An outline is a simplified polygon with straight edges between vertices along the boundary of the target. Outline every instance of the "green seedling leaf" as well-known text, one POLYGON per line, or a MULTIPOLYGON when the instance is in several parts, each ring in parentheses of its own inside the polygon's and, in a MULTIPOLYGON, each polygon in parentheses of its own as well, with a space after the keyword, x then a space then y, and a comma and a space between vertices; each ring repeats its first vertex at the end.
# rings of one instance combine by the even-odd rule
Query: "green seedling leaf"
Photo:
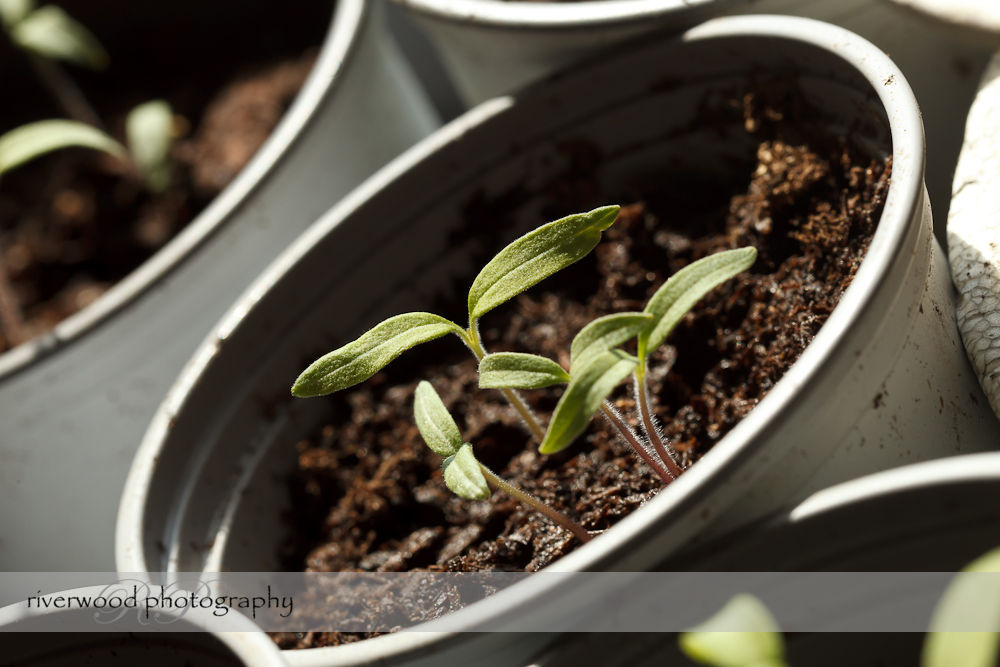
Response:
POLYGON ((169 154, 173 139, 173 115, 170 105, 162 100, 154 100, 140 105, 131 110, 126 119, 126 133, 129 150, 141 173, 148 189, 155 193, 163 192, 170 183, 170 165, 169 154))
POLYGON ((588 363, 595 356, 619 346, 638 335, 650 327, 654 319, 653 314, 625 312, 600 317, 587 325, 576 335, 571 344, 571 374, 588 363))
POLYGON ((456 454, 463 444, 459 428, 436 391, 428 381, 421 381, 416 388, 414 398, 414 413, 419 432, 430 449, 439 454, 446 457, 456 454))
POLYGON ((10 33, 13 40, 20 48, 47 58, 62 60, 97 70, 103 69, 109 64, 109 57, 95 36, 85 27, 73 19, 60 8, 53 5, 45 5, 24 17, 10 28, 10 33))
POLYGON ((986 628, 1000 629, 1000 575, 983 576, 982 573, 1000 573, 1000 549, 994 549, 970 564, 952 581, 938 605, 931 620, 931 631, 927 636, 923 650, 922 667, 949 667, 955 665, 966 667, 992 667, 997 664, 998 648, 998 634, 994 631, 971 631, 986 628))
POLYGON ((472 446, 466 443, 462 445, 456 453, 445 460, 442 465, 444 480, 448 488, 459 497, 471 500, 485 500, 492 495, 479 463, 474 456, 472 446))
POLYGON ((484 388, 494 388, 535 389, 568 383, 571 376, 557 363, 547 358, 531 354, 502 352, 488 355, 481 360, 479 368, 479 387, 484 388))
POLYGON ((586 213, 574 214, 544 225, 514 241, 493 258, 476 277, 469 292, 468 305, 470 321, 477 320, 488 312, 560 270, 572 264, 588 254, 600 240, 602 232, 613 224, 620 206, 605 206, 586 213))
POLYGON ((292 394, 299 397, 319 396, 335 392, 367 380, 405 351, 415 346, 441 337, 449 333, 454 333, 462 337, 464 332, 459 326, 442 317, 427 312, 412 312, 390 318, 377 325, 354 341, 325 355, 314 362, 299 376, 292 388, 292 394))
POLYGON ((756 261, 757 250, 751 246, 717 253, 694 262, 678 271, 661 286, 649 301, 644 311, 654 316, 654 323, 647 332, 639 335, 639 357, 643 359, 663 343, 683 317, 705 294, 718 285, 747 269, 756 261))
POLYGON ((716 667, 785 667, 784 643, 776 622, 767 609, 756 597, 749 595, 738 595, 731 599, 717 614, 695 628, 682 634, 679 639, 680 647, 687 656, 699 663, 716 667))
POLYGON ((556 407, 543 441, 538 450, 544 454, 550 454, 560 451, 572 443, 586 428, 589 421, 615 387, 635 369, 638 360, 620 350, 610 350, 597 355, 584 367, 573 373, 569 384, 556 407))
POLYGON ((124 147, 103 132, 89 125, 69 120, 54 119, 35 122, 13 129, 0 137, 0 174, 8 171, 42 155, 60 149, 74 147, 84 147, 103 151, 118 157, 123 157, 126 153, 124 147))
POLYGON ((35 6, 33 0, 0 0, 0 20, 7 28, 11 28, 22 20, 33 11, 35 6))

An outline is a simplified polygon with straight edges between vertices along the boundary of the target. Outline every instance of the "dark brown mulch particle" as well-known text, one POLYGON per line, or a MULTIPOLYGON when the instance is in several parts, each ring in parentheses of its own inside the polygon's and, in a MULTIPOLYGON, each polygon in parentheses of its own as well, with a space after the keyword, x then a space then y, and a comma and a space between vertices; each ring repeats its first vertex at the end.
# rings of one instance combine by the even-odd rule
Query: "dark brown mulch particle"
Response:
MULTIPOLYGON (((650 384, 663 429, 688 466, 702 456, 762 399, 810 342, 851 281, 868 246, 888 188, 889 164, 860 158, 836 141, 832 146, 787 143, 774 127, 782 116, 767 106, 748 127, 760 140, 749 178, 719 199, 719 183, 707 176, 700 183, 683 173, 625 207, 594 253, 486 317, 481 329, 489 349, 523 351, 546 355, 566 365, 570 339, 591 319, 611 312, 639 309, 670 274, 694 260, 720 250, 751 244, 760 252, 751 270, 715 289, 688 314, 652 361, 650 384)), ((323 430, 298 445, 299 465, 290 482, 294 512, 289 518, 295 532, 284 551, 288 568, 323 571, 426 569, 455 571, 540 569, 577 546, 570 536, 500 492, 483 502, 468 502, 449 494, 441 480, 440 459, 424 446, 412 421, 412 392, 420 378, 430 379, 482 460, 506 478, 595 531, 608 528, 656 494, 662 486, 601 419, 595 419, 585 435, 563 453, 539 456, 514 414, 497 393, 476 389, 476 364, 456 341, 443 341, 406 355, 366 384, 329 400, 336 414, 323 430)), ((553 186, 554 197, 570 211, 595 205, 592 179, 584 169, 553 186)), ((282 639, 283 645, 305 647, 353 641, 359 636, 332 633, 282 639)), ((548 415, 559 396, 557 389, 524 393, 539 414, 548 415)), ((628 415, 634 406, 627 386, 619 389, 613 402, 628 415)), ((441 610, 413 610, 417 617, 428 618, 441 610)), ((761 106, 744 99, 745 109, 761 106)))

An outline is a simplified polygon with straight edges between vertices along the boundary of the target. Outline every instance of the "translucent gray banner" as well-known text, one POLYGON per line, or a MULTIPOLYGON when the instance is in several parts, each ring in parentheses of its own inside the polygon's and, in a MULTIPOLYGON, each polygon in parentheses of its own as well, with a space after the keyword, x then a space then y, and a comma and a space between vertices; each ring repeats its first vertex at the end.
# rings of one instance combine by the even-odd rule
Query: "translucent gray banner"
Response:
MULTIPOLYGON (((749 593, 761 598, 787 632, 926 632, 932 612, 955 573, 841 572, 522 573, 518 572, 447 573, 431 572, 389 573, 208 573, 151 574, 93 573, 5 573, 0 574, 0 631, 176 631, 184 618, 194 612, 206 630, 223 631, 235 629, 236 614, 252 619, 262 630, 280 632, 387 632, 403 630, 477 632, 672 632, 685 630, 711 616, 735 594, 749 593)), ((996 631, 1000 608, 1000 574, 960 574, 980 597, 975 608, 954 626, 938 629, 958 631, 996 631)))

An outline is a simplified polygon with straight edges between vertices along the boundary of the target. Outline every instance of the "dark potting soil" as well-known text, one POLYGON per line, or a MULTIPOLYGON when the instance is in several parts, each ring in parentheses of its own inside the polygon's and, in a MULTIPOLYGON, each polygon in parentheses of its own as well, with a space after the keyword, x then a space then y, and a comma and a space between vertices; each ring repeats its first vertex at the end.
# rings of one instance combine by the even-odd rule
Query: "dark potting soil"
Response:
MULTIPOLYGON (((853 277, 870 242, 888 188, 890 163, 861 157, 842 141, 807 139, 786 128, 779 111, 744 97, 745 127, 757 143, 756 155, 736 168, 733 182, 719 182, 716 175, 675 174, 654 191, 624 194, 626 205, 594 253, 484 318, 481 331, 489 349, 540 353, 568 366, 569 341, 589 321, 608 313, 639 310, 668 276, 694 260, 723 249, 754 245, 760 255, 752 269, 712 291, 687 316, 651 362, 651 387, 656 412, 687 467, 698 460, 764 397, 817 333, 853 277)), ((498 392, 477 389, 476 363, 458 341, 449 337, 408 353, 363 385, 328 399, 332 412, 330 424, 297 445, 298 466, 291 479, 294 534, 284 549, 286 569, 313 571, 538 570, 579 545, 570 535, 499 491, 486 501, 470 502, 450 494, 441 478, 440 459, 423 444, 412 418, 413 391, 419 379, 430 379, 485 465, 593 531, 607 529, 656 494, 663 486, 602 419, 594 419, 585 435, 562 453, 543 457, 498 392)), ((591 169, 600 156, 583 144, 570 147, 574 167, 552 187, 551 217, 606 203, 591 169)), ((301 648, 355 641, 369 634, 276 635, 281 646, 301 648)), ((439 615, 447 608, 410 609, 389 595, 380 604, 412 623, 439 615)), ((524 392, 537 414, 548 417, 559 398, 559 389, 524 392)), ((504 202, 470 203, 470 220, 503 214, 504 202)), ((624 383, 612 400, 625 415, 635 415, 629 385, 624 383)), ((485 262, 511 238, 492 238, 480 259, 485 262)), ((444 315, 460 315, 465 301, 442 305, 444 315)))
MULTIPOLYGON (((4 175, 0 188, 0 265, 10 285, 0 296, 0 351, 43 333, 90 303, 158 250, 199 213, 231 181, 268 137, 305 81, 332 13, 333 2, 313 2, 291 7, 269 1, 240 14, 240 21, 224 21, 225 28, 211 30, 191 15, 179 25, 165 24, 163 30, 177 30, 173 39, 155 29, 143 37, 149 44, 135 43, 135 35, 107 39, 112 65, 106 72, 86 73, 68 68, 116 139, 124 136, 124 117, 136 103, 160 97, 170 102, 177 117, 177 139, 171 153, 174 166, 171 187, 161 195, 150 195, 121 162, 91 150, 69 149, 45 156, 4 175), (183 28, 183 40, 175 39, 183 28)), ((32 78, 25 79, 22 103, 0 112, 0 133, 30 121, 64 116, 32 78)), ((86 5, 66 8, 83 21, 86 5)), ((14 53, 8 68, 24 60, 14 53)))

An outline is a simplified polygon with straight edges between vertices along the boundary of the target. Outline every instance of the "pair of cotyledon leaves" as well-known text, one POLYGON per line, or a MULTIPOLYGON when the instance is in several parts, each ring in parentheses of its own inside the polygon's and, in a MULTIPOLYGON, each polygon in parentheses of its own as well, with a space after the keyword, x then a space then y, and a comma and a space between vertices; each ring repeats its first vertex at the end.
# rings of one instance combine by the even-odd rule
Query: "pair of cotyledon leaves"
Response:
MULTIPOLYGON (((100 129, 82 122, 60 119, 43 120, 15 128, 0 137, 0 175, 44 154, 66 148, 79 147, 97 150, 134 162, 148 189, 154 192, 162 192, 169 184, 169 152, 173 139, 173 116, 169 105, 160 99, 136 106, 126 117, 127 149, 100 129)), ((99 41, 84 27, 53 4, 37 8, 32 0, 0 0, 0 19, 12 41, 22 50, 46 59, 62 60, 93 69, 104 69, 110 59, 99 41)))
MULTIPOLYGON (((639 366, 649 352, 660 346, 687 311, 710 289, 753 265, 757 251, 751 247, 717 253, 693 263, 677 272, 653 295, 643 313, 620 313, 599 318, 582 329, 572 342, 569 373, 552 360, 530 354, 500 353, 484 356, 480 366, 480 387, 489 388, 531 389, 567 383, 539 451, 550 454, 566 447, 579 435, 613 389, 639 366), (615 348, 634 338, 638 338, 638 358, 615 348)), ((606 206, 549 223, 512 242, 484 267, 472 284, 468 297, 469 332, 445 318, 430 313, 416 312, 389 318, 352 342, 321 357, 300 375, 291 392, 298 397, 329 394, 365 381, 406 350, 452 332, 467 342, 479 317, 588 254, 598 244, 602 232, 615 221, 619 206, 606 206)))
POLYGON ((414 397, 414 415, 420 434, 429 448, 445 458, 442 464, 444 480, 449 489, 460 497, 473 500, 482 500, 489 497, 490 490, 479 463, 474 455, 472 445, 464 442, 458 427, 437 393, 429 382, 423 381, 417 385, 414 397))

